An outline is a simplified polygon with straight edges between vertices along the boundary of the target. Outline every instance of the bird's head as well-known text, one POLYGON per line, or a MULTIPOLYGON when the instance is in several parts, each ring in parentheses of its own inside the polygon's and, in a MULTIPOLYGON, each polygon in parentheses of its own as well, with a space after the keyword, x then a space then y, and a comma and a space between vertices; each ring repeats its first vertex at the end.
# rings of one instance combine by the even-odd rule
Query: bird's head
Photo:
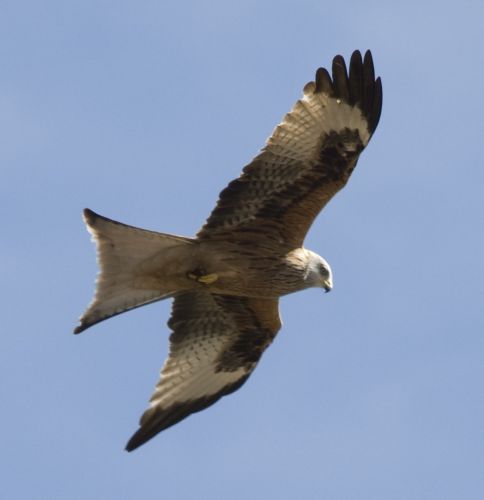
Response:
POLYGON ((306 280, 309 286, 319 287, 324 288, 326 292, 331 291, 333 284, 332 272, 330 267, 326 260, 319 255, 311 251, 307 250, 308 258, 308 262, 306 280))

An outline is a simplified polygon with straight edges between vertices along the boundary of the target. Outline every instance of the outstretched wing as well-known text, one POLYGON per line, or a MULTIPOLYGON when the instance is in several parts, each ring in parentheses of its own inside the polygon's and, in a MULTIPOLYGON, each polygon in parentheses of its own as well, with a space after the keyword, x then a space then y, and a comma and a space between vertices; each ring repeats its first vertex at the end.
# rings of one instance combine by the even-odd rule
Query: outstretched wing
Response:
POLYGON ((243 169, 241 176, 229 184, 221 193, 217 205, 197 236, 201 239, 223 237, 229 232, 232 239, 251 232, 261 234, 300 246, 312 222, 323 207, 346 183, 354 168, 361 152, 368 143, 379 121, 382 104, 382 90, 380 77, 375 80, 373 63, 371 53, 367 50, 363 62, 359 50, 352 54, 348 75, 343 57, 337 55, 333 60, 332 79, 326 69, 318 68, 315 80, 304 87, 304 95, 276 128, 259 155, 243 169))
POLYGON ((193 413, 204 409, 214 403, 223 396, 235 391, 245 382, 254 369, 263 352, 273 339, 280 327, 277 299, 253 299, 231 296, 215 295, 202 291, 183 293, 175 298, 171 318, 168 323, 173 332, 170 338, 170 353, 161 372, 161 378, 150 401, 150 406, 142 416, 140 422, 140 428, 127 443, 126 450, 131 451, 144 443, 161 431, 173 425, 193 413))

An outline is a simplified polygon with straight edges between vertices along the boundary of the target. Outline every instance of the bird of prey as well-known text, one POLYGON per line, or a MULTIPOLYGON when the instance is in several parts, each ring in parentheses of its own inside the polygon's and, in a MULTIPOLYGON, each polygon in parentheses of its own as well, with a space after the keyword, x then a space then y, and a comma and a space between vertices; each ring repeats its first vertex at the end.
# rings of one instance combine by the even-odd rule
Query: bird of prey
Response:
POLYGON ((321 256, 303 247, 305 235, 319 212, 347 182, 361 153, 368 143, 378 124, 382 105, 381 79, 375 77, 371 53, 355 51, 351 57, 348 72, 342 55, 335 56, 332 63, 332 77, 324 67, 316 71, 315 79, 304 87, 303 96, 275 129, 260 152, 222 192, 212 213, 194 238, 184 237, 140 229, 111 220, 86 209, 83 217, 97 247, 99 268, 95 296, 74 332, 79 333, 101 321, 134 308, 167 298, 174 298, 169 326, 171 330, 169 355, 161 371, 161 376, 137 430, 125 448, 131 451, 192 413, 202 410, 241 387, 250 375, 281 327, 278 306, 280 296, 312 287, 320 287, 328 291, 332 288, 332 269, 321 256))

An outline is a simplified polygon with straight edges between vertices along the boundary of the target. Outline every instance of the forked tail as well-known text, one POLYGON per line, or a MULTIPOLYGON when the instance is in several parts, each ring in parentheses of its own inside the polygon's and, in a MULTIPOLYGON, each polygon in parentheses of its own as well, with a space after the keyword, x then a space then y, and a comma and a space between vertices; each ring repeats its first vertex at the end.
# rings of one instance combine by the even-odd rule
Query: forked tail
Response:
POLYGON ((100 268, 96 283, 96 292, 93 300, 84 314, 80 317, 80 325, 73 330, 76 334, 105 319, 137 307, 169 297, 178 291, 149 276, 143 276, 141 271, 143 263, 157 255, 163 256, 163 251, 176 251, 177 247, 195 244, 193 239, 145 230, 117 222, 99 215, 88 209, 84 209, 84 220, 97 246, 98 263, 100 268))

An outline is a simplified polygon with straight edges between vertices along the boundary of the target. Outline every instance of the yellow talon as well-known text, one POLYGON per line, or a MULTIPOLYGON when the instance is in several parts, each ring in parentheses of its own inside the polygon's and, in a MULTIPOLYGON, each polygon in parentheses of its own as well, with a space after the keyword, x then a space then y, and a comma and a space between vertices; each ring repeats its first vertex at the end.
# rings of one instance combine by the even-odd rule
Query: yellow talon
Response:
POLYGON ((192 279, 196 281, 207 285, 212 283, 218 280, 218 275, 214 273, 212 274, 203 274, 201 275, 193 273, 189 273, 187 274, 188 278, 192 279))
POLYGON ((206 284, 210 284, 218 280, 218 275, 214 273, 212 274, 208 274, 197 277, 197 281, 206 284))

